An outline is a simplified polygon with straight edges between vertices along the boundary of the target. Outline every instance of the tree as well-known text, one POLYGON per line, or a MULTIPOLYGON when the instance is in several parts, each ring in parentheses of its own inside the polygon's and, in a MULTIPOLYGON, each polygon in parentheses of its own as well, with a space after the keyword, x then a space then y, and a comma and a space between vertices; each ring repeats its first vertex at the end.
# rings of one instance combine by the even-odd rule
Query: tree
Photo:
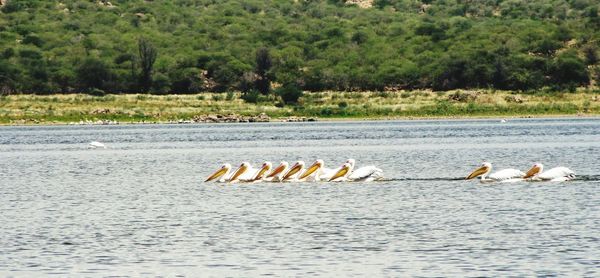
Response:
POLYGON ((263 47, 257 50, 256 55, 256 65, 255 72, 257 76, 255 83, 255 88, 263 94, 268 94, 270 91, 270 80, 268 74, 272 66, 272 60, 268 49, 263 47))
POLYGON ((27 34, 23 39, 22 43, 25 44, 30 44, 34 45, 41 48, 44 43, 44 41, 38 36, 34 34, 27 34))
POLYGON ((252 70, 252 66, 244 63, 231 55, 223 53, 218 53, 211 56, 210 61, 204 65, 199 65, 207 70, 206 77, 213 81, 215 85, 210 88, 214 91, 224 91, 229 90, 235 87, 239 84, 239 81, 245 72, 252 70))
POLYGON ((303 93, 301 89, 295 84, 290 83, 276 89, 275 93, 281 97, 285 104, 294 104, 298 103, 299 98, 302 97, 303 93))
POLYGON ((504 0, 373 0, 373 9, 360 9, 341 0, 305 1, 283 1, 233 0, 215 6, 216 1, 183 0, 173 1, 112 1, 113 5, 105 1, 80 0, 76 1, 0 0, 4 4, 0 9, 0 56, 4 65, 0 72, 2 86, 14 92, 56 93, 86 89, 93 84, 113 93, 132 92, 191 93, 207 90, 222 91, 238 89, 266 94, 273 91, 272 84, 293 84, 303 90, 362 90, 392 88, 450 89, 455 88, 495 88, 528 90, 565 83, 582 84, 585 71, 597 72, 600 65, 598 0, 552 0, 540 1, 504 0), (110 74, 109 78, 100 78, 101 82, 89 82, 97 77, 77 72, 87 57, 94 57, 110 74), (575 59, 556 58, 571 50, 589 68, 584 70, 575 59), (19 73, 6 75, 7 66, 19 73), (506 51, 496 51, 498 45, 505 45, 506 51))
POLYGON ((117 67, 116 71, 117 79, 119 83, 117 87, 121 88, 122 91, 130 92, 135 91, 139 88, 138 71, 138 65, 137 58, 135 54, 127 53, 121 53, 114 58, 113 62, 117 67))
POLYGON ((584 85, 588 85, 589 81, 589 76, 587 68, 584 62, 574 53, 567 52, 555 58, 551 66, 551 70, 553 81, 560 86, 567 86, 571 87, 584 85))
POLYGON ((20 75, 19 70, 9 63, 4 60, 0 59, 0 95, 9 94, 13 92, 17 89, 17 81, 20 75))
POLYGON ((162 73, 159 72, 154 76, 154 80, 153 85, 151 89, 152 93, 166 94, 167 93, 171 90, 171 82, 170 78, 166 75, 162 73))
POLYGON ((157 50, 149 41, 144 38, 140 38, 138 41, 138 48, 140 67, 140 78, 139 80, 140 84, 140 88, 143 92, 147 92, 151 88, 152 84, 152 76, 153 66, 156 60, 157 56, 157 50))
POLYGON ((201 71, 197 68, 193 67, 184 67, 187 65, 181 65, 181 68, 175 68, 170 72, 169 72, 171 84, 170 88, 171 88, 170 92, 181 94, 186 93, 195 93, 203 90, 204 88, 201 71))
POLYGON ((438 67, 432 74, 432 85, 433 89, 438 90, 449 90, 459 88, 464 88, 467 82, 466 81, 465 74, 467 67, 467 62, 465 58, 456 56, 452 57, 448 56, 443 58, 439 61, 438 67))
POLYGON ((547 38, 545 38, 540 41, 536 42, 533 46, 531 50, 534 53, 550 56, 554 54, 562 45, 558 41, 547 38))
POLYGON ((583 50, 587 66, 588 65, 592 65, 596 64, 599 60, 598 54, 597 53, 597 49, 595 46, 589 45, 583 49, 583 50))
POLYGON ((511 55, 507 57, 507 61, 503 61, 503 72, 505 75, 505 85, 496 87, 514 90, 525 90, 538 89, 545 85, 545 80, 546 72, 544 71, 547 67, 546 59, 525 54, 518 54, 516 55, 511 55))
POLYGON ((84 60, 78 68, 77 73, 77 78, 79 82, 81 89, 89 92, 95 89, 99 89, 103 90, 107 88, 105 88, 105 83, 109 81, 111 74, 110 70, 106 64, 102 61, 96 58, 89 57, 84 60))
POLYGON ((351 41, 357 44, 362 44, 366 42, 368 40, 369 36, 366 32, 362 31, 358 31, 354 33, 351 38, 351 41))

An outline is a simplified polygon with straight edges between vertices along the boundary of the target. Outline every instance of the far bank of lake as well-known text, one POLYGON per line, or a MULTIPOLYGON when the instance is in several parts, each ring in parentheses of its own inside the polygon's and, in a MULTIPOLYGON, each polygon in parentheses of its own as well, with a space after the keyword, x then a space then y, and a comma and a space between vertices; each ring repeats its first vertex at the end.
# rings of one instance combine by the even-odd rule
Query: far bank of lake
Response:
POLYGON ((127 123, 177 123, 299 121, 362 119, 374 120, 401 119, 485 118, 494 117, 520 117, 593 116, 600 115, 600 90, 583 90, 573 93, 545 92, 523 93, 504 91, 477 90, 469 91, 459 90, 444 92, 418 91, 370 92, 306 92, 296 104, 284 105, 277 96, 260 96, 253 104, 242 99, 242 93, 233 92, 225 93, 205 93, 182 95, 158 95, 136 94, 94 96, 82 94, 40 95, 12 95, 0 97, 0 124, 8 125, 41 124, 104 124, 127 123))

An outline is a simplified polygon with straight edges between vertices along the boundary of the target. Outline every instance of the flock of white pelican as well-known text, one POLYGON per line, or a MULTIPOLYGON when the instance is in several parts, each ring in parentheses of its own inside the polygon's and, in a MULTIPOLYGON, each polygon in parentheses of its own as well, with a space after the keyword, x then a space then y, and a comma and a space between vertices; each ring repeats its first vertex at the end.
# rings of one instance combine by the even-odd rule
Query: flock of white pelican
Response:
MULTIPOLYGON (((260 168, 253 168, 249 162, 243 162, 233 173, 231 164, 225 163, 205 180, 205 182, 213 181, 226 183, 247 182, 290 182, 319 181, 333 182, 348 181, 371 181, 383 179, 383 171, 375 166, 366 166, 355 169, 355 159, 349 159, 337 168, 326 168, 323 160, 318 159, 306 169, 304 161, 297 161, 290 167, 287 161, 281 161, 277 167, 273 168, 271 162, 264 162, 260 168)), ((491 174, 492 164, 485 161, 482 165, 469 174, 465 179, 469 180, 480 176, 481 183, 502 182, 535 181, 567 181, 575 179, 575 172, 566 167, 557 167, 544 171, 543 163, 535 163, 526 173, 516 169, 503 169, 491 174)), ((91 141, 87 147, 94 149, 99 148, 107 149, 106 145, 97 141, 91 141)))
POLYGON ((323 160, 319 159, 306 168, 304 161, 297 161, 290 167, 287 161, 281 161, 277 167, 273 168, 272 162, 265 162, 258 168, 253 168, 251 164, 247 162, 243 162, 235 171, 231 171, 233 167, 227 163, 224 164, 204 181, 206 182, 211 181, 229 183, 244 182, 251 183, 264 181, 265 182, 293 182, 316 181, 334 182, 349 181, 371 181, 383 179, 383 171, 375 166, 367 166, 355 168, 355 159, 349 159, 340 166, 336 168, 326 168, 323 160))
MULTIPOLYGON (((355 168, 355 159, 349 159, 337 168, 326 168, 323 160, 319 159, 306 168, 304 161, 297 161, 290 167, 287 161, 281 161, 277 167, 273 167, 272 162, 265 162, 258 168, 253 168, 249 162, 244 162, 233 172, 231 164, 225 163, 207 178, 205 182, 235 183, 240 182, 250 183, 261 182, 302 182, 309 181, 313 182, 372 181, 383 179, 383 171, 375 166, 367 166, 355 168)), ((537 181, 567 181, 575 179, 575 173, 567 167, 556 167, 545 171, 542 163, 535 163, 526 173, 516 169, 504 169, 491 174, 493 164, 485 162, 464 179, 468 180, 479 177, 482 183, 498 182, 537 181)))
POLYGON ((540 163, 536 163, 525 173, 516 169, 504 169, 491 174, 492 168, 492 164, 488 162, 484 162, 480 167, 476 169, 466 177, 467 180, 475 178, 479 176, 481 182, 506 182, 529 181, 567 181, 575 179, 575 173, 567 167, 556 167, 543 172, 544 165, 540 163))

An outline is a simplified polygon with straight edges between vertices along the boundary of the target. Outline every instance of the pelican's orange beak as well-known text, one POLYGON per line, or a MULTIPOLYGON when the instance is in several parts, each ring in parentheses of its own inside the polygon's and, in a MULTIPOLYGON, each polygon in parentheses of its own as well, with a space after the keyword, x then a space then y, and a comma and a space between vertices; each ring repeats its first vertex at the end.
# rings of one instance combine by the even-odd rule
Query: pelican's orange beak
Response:
POLYGON ((267 174, 267 178, 271 178, 284 171, 286 167, 285 166, 284 164, 280 164, 279 166, 274 169, 273 170, 268 176, 267 174))
POLYGON ((286 173, 282 179, 282 180, 286 180, 290 178, 292 176, 300 171, 302 167, 302 165, 298 163, 295 163, 290 170, 286 173))
POLYGON ((244 164, 242 164, 236 171, 231 178, 229 182, 235 182, 238 178, 241 175, 245 172, 247 171, 248 167, 244 164))
POLYGON ((265 163, 264 163, 262 167, 257 174, 253 180, 253 181, 257 181, 262 179, 264 174, 269 170, 270 170, 270 168, 269 164, 265 163))
POLYGON ((222 167, 216 171, 205 180, 205 182, 209 182, 218 178, 225 174, 228 168, 222 167))
POLYGON ((317 162, 315 162, 299 177, 299 179, 303 179, 309 176, 313 173, 320 168, 321 168, 321 163, 317 162))
POLYGON ((528 178, 532 177, 539 173, 541 169, 540 168, 539 166, 535 165, 530 169, 528 170, 523 178, 525 179, 528 178))
POLYGON ((485 173, 488 171, 488 167, 485 166, 481 166, 475 170, 465 178, 467 180, 472 179, 485 173))
POLYGON ((344 164, 341 169, 332 176, 329 180, 329 181, 333 181, 341 177, 345 176, 348 172, 350 167, 346 164, 344 164))

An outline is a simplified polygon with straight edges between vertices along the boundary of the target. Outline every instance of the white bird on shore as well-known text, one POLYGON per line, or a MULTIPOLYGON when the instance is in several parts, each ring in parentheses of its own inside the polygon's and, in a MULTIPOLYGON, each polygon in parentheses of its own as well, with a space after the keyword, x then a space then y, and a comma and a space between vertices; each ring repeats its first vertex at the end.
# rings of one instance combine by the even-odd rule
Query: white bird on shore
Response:
POLYGON ((528 170, 524 178, 530 181, 567 181, 575 179, 575 173, 568 168, 564 167, 556 167, 549 170, 543 172, 543 163, 535 163, 530 170, 528 170))
POLYGON ((91 141, 93 142, 90 142, 88 146, 90 146, 88 147, 92 149, 101 148, 106 149, 107 147, 106 145, 100 142, 96 141, 91 141))
POLYGON ((472 179, 476 177, 481 176, 481 182, 511 182, 522 181, 525 175, 522 171, 515 169, 504 169, 496 172, 488 176, 492 169, 492 164, 488 162, 484 162, 481 166, 468 175, 465 179, 472 179))

